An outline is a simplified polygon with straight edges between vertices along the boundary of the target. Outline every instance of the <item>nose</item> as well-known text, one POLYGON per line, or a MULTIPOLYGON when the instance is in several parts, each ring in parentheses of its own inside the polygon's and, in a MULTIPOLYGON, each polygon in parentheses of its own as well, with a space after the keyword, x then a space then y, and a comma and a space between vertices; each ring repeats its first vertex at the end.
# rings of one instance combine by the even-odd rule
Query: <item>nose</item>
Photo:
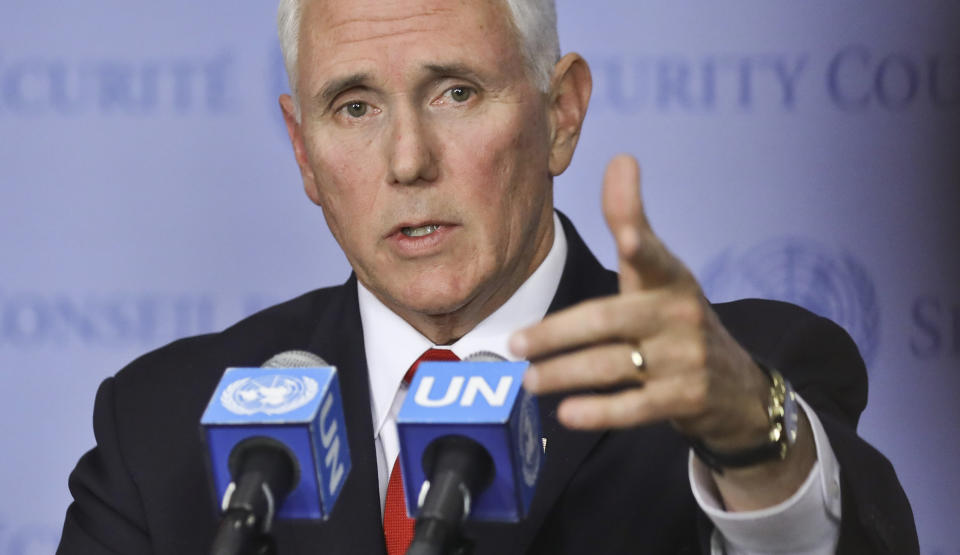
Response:
POLYGON ((439 173, 432 136, 414 107, 394 112, 390 137, 387 145, 389 165, 388 182, 396 184, 409 185, 436 180, 439 173))

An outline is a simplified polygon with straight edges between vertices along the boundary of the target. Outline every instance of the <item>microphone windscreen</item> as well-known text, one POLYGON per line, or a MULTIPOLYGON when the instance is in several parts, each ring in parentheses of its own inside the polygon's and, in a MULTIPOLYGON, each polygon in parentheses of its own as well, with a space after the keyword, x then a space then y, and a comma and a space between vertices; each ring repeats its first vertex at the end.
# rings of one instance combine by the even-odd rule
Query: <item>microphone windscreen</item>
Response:
POLYGON ((307 351, 299 350, 290 350, 276 354, 262 364, 262 368, 294 368, 317 367, 324 367, 329 366, 322 358, 315 354, 307 351))

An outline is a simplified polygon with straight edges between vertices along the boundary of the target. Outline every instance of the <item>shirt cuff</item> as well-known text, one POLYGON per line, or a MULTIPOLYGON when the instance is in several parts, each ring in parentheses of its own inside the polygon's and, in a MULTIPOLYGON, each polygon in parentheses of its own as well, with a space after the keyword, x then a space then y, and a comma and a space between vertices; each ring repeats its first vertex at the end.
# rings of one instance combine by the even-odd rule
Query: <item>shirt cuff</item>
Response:
POLYGON ((839 477, 839 464, 821 423, 813 410, 798 395, 797 400, 804 411, 812 429, 817 455, 817 459, 805 481, 794 495, 777 505, 756 511, 736 512, 725 511, 710 470, 690 451, 688 469, 692 491, 700 507, 712 521, 716 529, 713 540, 713 553, 722 553, 721 546, 729 554, 778 553, 810 554, 833 553, 839 537, 841 510, 841 497, 839 477))

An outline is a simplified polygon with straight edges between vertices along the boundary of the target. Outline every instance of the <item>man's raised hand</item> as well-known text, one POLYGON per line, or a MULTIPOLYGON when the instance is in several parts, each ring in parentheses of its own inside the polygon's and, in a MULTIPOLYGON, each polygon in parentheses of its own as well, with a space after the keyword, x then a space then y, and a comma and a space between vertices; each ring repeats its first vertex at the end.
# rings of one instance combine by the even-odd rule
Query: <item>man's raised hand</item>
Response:
POLYGON ((560 404, 558 419, 570 428, 599 429, 636 426, 669 419, 684 433, 699 438, 715 449, 730 450, 754 446, 764 439, 768 424, 764 404, 769 386, 766 378, 750 357, 726 331, 704 297, 694 275, 668 251, 649 225, 641 199, 639 169, 635 158, 621 154, 609 163, 603 183, 603 211, 618 250, 620 291, 618 295, 589 301, 546 317, 543 321, 514 335, 510 345, 515 354, 531 359, 532 365, 525 378, 525 386, 534 393, 574 392, 560 404), (635 349, 644 357, 641 369, 632 358, 635 349))

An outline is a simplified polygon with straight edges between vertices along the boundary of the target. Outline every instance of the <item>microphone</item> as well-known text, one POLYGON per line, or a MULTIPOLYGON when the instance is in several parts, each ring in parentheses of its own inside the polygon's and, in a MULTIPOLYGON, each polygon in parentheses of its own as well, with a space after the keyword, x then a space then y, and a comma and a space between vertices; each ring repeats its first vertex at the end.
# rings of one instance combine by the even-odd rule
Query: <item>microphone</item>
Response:
POLYGON ((420 364, 397 418, 402 473, 408 514, 416 517, 415 535, 407 555, 438 555, 449 551, 460 542, 460 525, 468 518, 491 521, 517 522, 527 514, 543 460, 537 400, 520 386, 529 362, 509 362, 495 353, 479 352, 460 362, 424 362, 420 364))
POLYGON ((275 519, 327 519, 341 491, 351 466, 339 385, 335 369, 314 354, 303 351, 286 351, 271 358, 259 368, 228 368, 224 373, 201 419, 202 434, 207 446, 208 461, 215 494, 224 515, 211 552, 220 555, 254 552, 258 547, 271 551, 272 540, 269 534, 275 519))

